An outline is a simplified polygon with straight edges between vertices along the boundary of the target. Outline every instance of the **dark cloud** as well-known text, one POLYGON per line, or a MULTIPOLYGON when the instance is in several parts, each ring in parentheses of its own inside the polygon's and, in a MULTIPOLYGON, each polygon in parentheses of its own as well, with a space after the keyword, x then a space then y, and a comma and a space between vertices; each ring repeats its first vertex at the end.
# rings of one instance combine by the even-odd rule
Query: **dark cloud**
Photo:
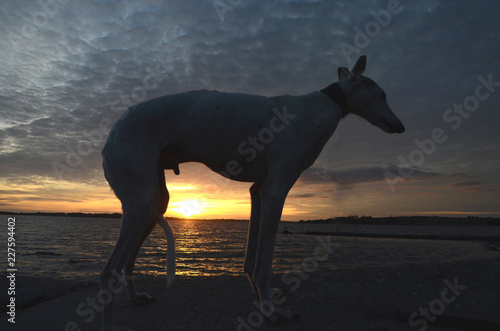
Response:
POLYGON ((342 185, 351 185, 360 183, 384 180, 384 175, 385 169, 381 167, 365 168, 357 168, 342 170, 333 170, 316 167, 312 167, 305 171, 300 178, 301 183, 307 184, 334 183, 342 185))
POLYGON ((299 198, 297 199, 306 198, 313 198, 317 197, 317 194, 309 193, 305 193, 303 194, 290 194, 289 193, 288 198, 299 198))
POLYGON ((340 170, 332 169, 328 169, 318 166, 314 166, 304 171, 299 180, 299 184, 337 184, 349 187, 356 184, 384 181, 388 178, 394 178, 394 176, 399 176, 403 177, 405 181, 425 180, 441 178, 460 177, 464 175, 460 174, 443 174, 431 171, 416 169, 411 169, 411 176, 408 168, 403 170, 405 171, 401 173, 399 167, 392 165, 386 166, 379 166, 359 168, 355 167, 340 170), (405 177, 400 175, 405 173, 405 177))
POLYGON ((463 182, 452 184, 451 186, 457 187, 461 187, 476 186, 483 184, 483 182, 479 181, 465 181, 467 182, 463 182))
POLYGON ((454 183, 450 185, 450 187, 459 189, 467 191, 478 192, 500 192, 500 188, 496 187, 492 187, 488 185, 488 184, 481 181, 466 181, 464 182, 454 183))

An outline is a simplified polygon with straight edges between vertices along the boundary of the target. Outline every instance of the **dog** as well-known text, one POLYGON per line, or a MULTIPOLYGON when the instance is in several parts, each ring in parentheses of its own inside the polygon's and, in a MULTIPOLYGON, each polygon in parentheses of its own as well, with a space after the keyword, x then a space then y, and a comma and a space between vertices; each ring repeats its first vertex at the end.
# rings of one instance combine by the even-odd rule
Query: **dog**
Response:
MULTIPOLYGON (((118 240, 100 276, 102 290, 108 289, 123 270, 130 299, 134 304, 145 304, 154 300, 148 294, 137 293, 132 274, 136 257, 144 241, 157 223, 162 227, 167 237, 167 286, 173 282, 175 263, 174 233, 163 216, 167 208, 169 196, 165 183, 164 169, 169 169, 179 174, 179 164, 187 162, 201 162, 215 172, 233 180, 253 183, 250 189, 251 211, 244 263, 244 270, 259 301, 262 314, 273 324, 296 320, 300 315, 273 306, 270 292, 270 280, 274 248, 283 206, 288 193, 303 171, 312 165, 342 118, 351 113, 359 116, 388 133, 402 133, 406 128, 388 106, 384 90, 368 77, 362 75, 366 67, 367 56, 361 56, 350 71, 345 67, 338 67, 338 81, 321 90, 304 95, 267 97, 244 94, 202 90, 164 96, 130 107, 112 127, 102 152, 105 177, 121 203, 123 211, 122 224, 118 240)), ((112 302, 104 307, 102 330, 109 331, 113 328, 112 302)))

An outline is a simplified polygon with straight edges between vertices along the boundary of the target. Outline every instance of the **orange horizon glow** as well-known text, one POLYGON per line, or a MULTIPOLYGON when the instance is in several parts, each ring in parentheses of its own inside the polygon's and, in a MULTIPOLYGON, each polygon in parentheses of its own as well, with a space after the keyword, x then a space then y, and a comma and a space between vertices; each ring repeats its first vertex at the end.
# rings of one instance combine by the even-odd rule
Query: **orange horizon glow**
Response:
MULTIPOLYGON (((70 213, 74 212, 89 213, 122 213, 121 204, 109 187, 102 185, 84 185, 67 182, 61 182, 48 178, 32 178, 31 184, 20 184, 6 183, 0 180, 0 191, 11 192, 2 196, 3 200, 0 204, 0 211, 17 212, 25 212, 70 213)), ((171 217, 193 219, 249 219, 251 204, 248 188, 228 190, 221 192, 212 197, 204 193, 200 194, 201 188, 192 184, 172 185, 168 187, 170 194, 170 200, 165 217, 171 217)), ((283 215, 291 219, 298 219, 303 212, 298 211, 293 207, 285 206, 283 215)), ((250 186, 246 182, 243 186, 250 186)))
MULTIPOLYGON (((452 205, 432 205, 432 199, 416 205, 414 197, 418 192, 399 196, 401 203, 394 203, 394 196, 382 196, 375 200, 373 198, 380 195, 382 188, 375 183, 358 185, 357 191, 345 196, 343 190, 336 190, 333 196, 324 194, 325 186, 319 184, 317 187, 303 186, 299 184, 290 193, 283 210, 282 220, 293 221, 329 218, 352 215, 368 215, 373 217, 427 215, 464 217, 469 216, 490 216, 497 217, 498 212, 478 211, 473 213, 459 210, 453 210, 452 205)), ((13 212, 110 213, 122 213, 121 204, 105 181, 83 184, 39 176, 31 176, 14 180, 0 179, 0 190, 2 194, 0 201, 0 211, 13 212)), ((165 216, 189 219, 249 219, 251 206, 249 191, 250 183, 231 182, 225 179, 216 183, 212 180, 207 180, 204 173, 190 173, 198 181, 189 181, 190 175, 182 178, 172 176, 167 180, 170 199, 165 216)))
MULTIPOLYGON (((4 192, 0 201, 0 210, 11 212, 53 212, 112 213, 122 213, 121 204, 108 185, 77 184, 70 182, 54 180, 50 178, 33 176, 32 178, 25 178, 23 183, 13 183, 0 180, 0 191, 4 192)), ((213 199, 209 199, 206 194, 200 194, 200 188, 193 184, 177 185, 169 185, 170 199, 165 216, 184 218, 227 218, 248 219, 250 214, 250 198, 247 190, 239 192, 228 191, 213 199)))

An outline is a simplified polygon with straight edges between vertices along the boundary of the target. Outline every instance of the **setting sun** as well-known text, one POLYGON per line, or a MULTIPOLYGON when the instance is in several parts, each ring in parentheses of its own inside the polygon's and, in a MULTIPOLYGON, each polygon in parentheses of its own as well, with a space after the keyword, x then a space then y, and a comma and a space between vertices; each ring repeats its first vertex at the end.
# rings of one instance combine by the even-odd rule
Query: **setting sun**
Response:
POLYGON ((203 212, 203 204, 201 200, 197 199, 192 199, 190 200, 185 200, 177 202, 175 204, 170 210, 187 218, 200 214, 203 212))

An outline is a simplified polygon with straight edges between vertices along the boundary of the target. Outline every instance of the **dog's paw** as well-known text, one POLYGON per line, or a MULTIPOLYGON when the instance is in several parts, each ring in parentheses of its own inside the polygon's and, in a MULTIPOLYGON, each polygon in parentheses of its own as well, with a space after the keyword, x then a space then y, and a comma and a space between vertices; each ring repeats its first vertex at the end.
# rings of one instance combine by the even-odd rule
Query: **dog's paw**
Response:
POLYGON ((133 298, 131 298, 131 301, 134 305, 139 306, 155 302, 155 299, 149 295, 145 293, 139 293, 133 298))

